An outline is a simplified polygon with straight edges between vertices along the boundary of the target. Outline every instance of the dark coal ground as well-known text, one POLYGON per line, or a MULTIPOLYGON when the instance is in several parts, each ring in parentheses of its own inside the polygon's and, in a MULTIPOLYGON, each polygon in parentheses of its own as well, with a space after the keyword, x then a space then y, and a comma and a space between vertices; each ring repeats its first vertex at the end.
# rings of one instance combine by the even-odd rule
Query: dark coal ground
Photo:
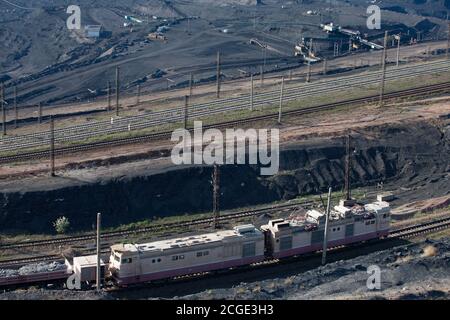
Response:
POLYGON ((320 256, 302 257, 295 260, 256 270, 236 272, 232 274, 224 274, 193 280, 161 285, 149 285, 133 289, 97 294, 93 291, 80 292, 57 289, 32 288, 28 290, 17 290, 0 294, 0 299, 121 299, 199 299, 203 300, 214 299, 230 300, 239 299, 255 299, 259 300, 284 299, 300 300, 313 299, 448 299, 450 295, 450 237, 437 240, 428 239, 415 243, 403 241, 369 244, 359 247, 347 248, 341 251, 329 253, 327 266, 320 266, 320 256), (366 285, 368 277, 367 267, 377 265, 381 271, 381 290, 369 290, 366 285))
MULTIPOLYGON (((240 75, 238 69, 256 73, 263 62, 263 54, 260 47, 249 44, 251 37, 268 43, 279 52, 266 51, 266 71, 298 66, 302 62, 293 56, 293 47, 303 36, 325 37, 319 26, 322 21, 335 21, 342 25, 366 31, 366 14, 367 2, 358 0, 325 2, 321 1, 302 2, 298 1, 264 0, 262 5, 256 5, 256 0, 223 0, 219 6, 214 0, 169 1, 157 0, 96 1, 82 0, 72 2, 82 9, 82 25, 101 24, 106 32, 103 38, 96 40, 88 39, 66 29, 66 1, 38 0, 29 5, 32 10, 21 9, 0 1, 0 42, 2 46, 0 53, 0 79, 6 80, 6 92, 8 100, 12 98, 12 86, 17 84, 19 88, 19 104, 33 104, 41 102, 45 105, 67 102, 91 101, 97 97, 106 95, 107 81, 114 81, 115 67, 121 65, 121 92, 134 95, 137 83, 141 83, 142 93, 165 89, 169 77, 173 82, 171 86, 186 86, 190 72, 194 73, 196 83, 214 80, 216 51, 221 50, 223 60, 223 77, 228 80, 240 75), (170 26, 167 32, 168 42, 146 41, 147 34, 156 30, 160 26, 170 26), (123 28, 124 15, 133 15, 145 22, 130 29, 123 28), (309 10, 319 10, 323 16, 304 14, 309 10), (157 77, 161 70, 167 74, 163 77, 157 77)), ((411 14, 383 11, 384 23, 389 26, 400 24, 413 28, 418 22, 428 19, 439 25, 437 29, 422 31, 424 38, 444 34, 446 27, 441 14, 445 11, 444 0, 434 1, 429 0, 418 7, 410 1, 402 4, 411 14)), ((24 1, 14 1, 21 6, 24 1)))

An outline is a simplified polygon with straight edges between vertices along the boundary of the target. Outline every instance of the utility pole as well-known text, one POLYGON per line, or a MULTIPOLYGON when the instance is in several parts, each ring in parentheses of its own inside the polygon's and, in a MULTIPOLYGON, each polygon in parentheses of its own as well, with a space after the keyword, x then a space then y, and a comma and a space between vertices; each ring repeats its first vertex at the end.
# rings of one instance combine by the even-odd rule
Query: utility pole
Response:
POLYGON ((217 71, 216 75, 217 81, 217 90, 216 97, 219 98, 220 98, 220 89, 221 81, 220 77, 221 73, 220 66, 220 51, 218 51, 217 54, 217 71))
POLYGON ((97 213, 97 235, 96 244, 97 248, 96 249, 97 257, 96 276, 96 288, 97 292, 100 292, 101 288, 101 259, 100 255, 101 251, 100 234, 101 230, 101 213, 97 213))
POLYGON ((5 101, 4 103, 5 98, 4 87, 4 83, 2 82, 0 89, 0 101, 2 116, 2 125, 3 135, 5 135, 7 134, 6 125, 6 118, 5 101))
POLYGON ((137 84, 136 95, 136 105, 139 106, 140 102, 141 88, 140 84, 137 84))
POLYGON ((306 82, 308 83, 310 82, 311 74, 311 65, 310 61, 308 61, 307 70, 306 82))
POLYGON ((17 86, 14 86, 14 112, 15 116, 14 121, 14 127, 16 128, 18 127, 17 123, 18 121, 18 117, 17 100, 17 86))
POLYGON ((386 70, 386 61, 387 43, 388 33, 389 32, 385 31, 384 44, 383 54, 382 65, 382 74, 380 88, 380 92, 379 103, 380 107, 383 107, 384 101, 385 82, 386 70))
POLYGON ((186 95, 184 101, 184 129, 187 129, 188 121, 188 102, 189 96, 186 95))
POLYGON ((254 87, 253 74, 251 74, 250 77, 251 88, 250 89, 250 111, 253 111, 254 99, 253 101, 254 97, 254 87))
POLYGON ((400 47, 401 35, 399 34, 395 36, 395 37, 397 41, 397 45, 396 62, 396 67, 400 66, 399 65, 400 49, 400 47))
POLYGON ((191 34, 190 31, 190 17, 187 17, 187 34, 190 35, 191 34))
POLYGON ((266 65, 266 61, 267 57, 266 59, 267 51, 267 44, 264 44, 263 51, 263 66, 265 71, 266 65))
POLYGON ((260 76, 261 86, 263 86, 264 82, 264 70, 263 66, 260 66, 260 76))
MULTIPOLYGON (((447 44, 446 49, 446 56, 447 60, 449 58, 450 44, 450 21, 448 24, 447 44)), ((448 11, 447 14, 448 16, 448 11)))
POLYGON ((332 189, 333 188, 329 187, 328 197, 327 204, 326 213, 326 217, 324 229, 323 247, 322 256, 322 265, 325 265, 326 263, 327 244, 328 240, 328 228, 331 203, 331 197, 332 189))
POLYGON ((136 101, 136 102, 137 107, 140 103, 140 94, 141 88, 139 83, 137 86, 136 101))
POLYGON ((51 172, 51 176, 54 177, 55 177, 55 148, 54 129, 54 121, 53 117, 50 117, 50 152, 51 172))
POLYGON ((116 116, 120 115, 119 114, 119 105, 120 93, 119 86, 120 88, 119 80, 119 76, 120 68, 118 65, 116 68, 116 116))
POLYGON ((112 82, 108 81, 107 86, 107 111, 110 111, 111 109, 111 83, 112 82))
POLYGON ((279 108, 278 123, 279 124, 281 124, 282 110, 283 99, 284 87, 284 75, 281 80, 280 98, 279 108))
POLYGON ((38 107, 38 123, 41 124, 42 122, 42 104, 43 103, 39 102, 38 107))
POLYGON ((193 81, 194 83, 193 73, 190 73, 189 88, 189 96, 192 96, 193 88, 193 81))
POLYGON ((219 168, 217 164, 214 164, 213 175, 212 179, 213 181, 213 208, 214 224, 214 228, 218 229, 219 225, 219 220, 218 222, 219 216, 219 201, 220 193, 219 195, 220 189, 220 183, 219 168))
POLYGON ((348 134, 346 140, 346 150, 345 169, 345 185, 344 187, 346 196, 346 200, 351 200, 350 180, 350 160, 351 162, 350 155, 350 134, 348 134))

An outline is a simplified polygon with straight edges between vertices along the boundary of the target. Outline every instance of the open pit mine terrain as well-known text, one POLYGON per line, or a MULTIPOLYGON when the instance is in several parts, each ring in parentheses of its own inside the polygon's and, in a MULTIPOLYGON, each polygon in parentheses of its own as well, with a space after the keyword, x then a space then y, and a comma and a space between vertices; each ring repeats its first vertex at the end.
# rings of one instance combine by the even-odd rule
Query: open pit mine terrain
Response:
MULTIPOLYGON (((0 114, 0 299, 150 299, 450 299, 450 93, 450 0, 369 1, 269 0, 82 0, 71 3, 80 7, 81 29, 68 30, 67 0, 0 0, 0 82, 4 90, 0 114), (271 257, 250 267, 185 275, 122 289, 109 273, 100 292, 93 290, 94 280, 80 290, 67 289, 67 265, 74 266, 74 257, 96 254, 96 216, 101 212, 101 258, 108 264, 112 245, 123 243, 143 243, 229 230, 238 225, 252 224, 260 229, 271 220, 303 221, 311 210, 325 213, 329 188, 332 208, 346 198, 363 206, 385 198, 390 208, 390 235, 377 240, 330 247, 325 265, 319 252, 284 259, 271 257), (204 164, 174 164, 171 154, 176 142, 170 139, 173 131, 184 127, 194 133, 194 121, 202 121, 204 129, 279 129, 279 169, 274 175, 261 175, 261 164, 232 164, 215 166, 204 164), (367 6, 374 4, 381 6, 381 29, 367 29, 367 6), (373 291, 367 287, 367 269, 375 265, 381 270, 381 286, 373 291), (41 274, 59 275, 57 279, 43 278, 27 283, 41 274)), ((255 150, 243 148, 247 160, 255 150)))

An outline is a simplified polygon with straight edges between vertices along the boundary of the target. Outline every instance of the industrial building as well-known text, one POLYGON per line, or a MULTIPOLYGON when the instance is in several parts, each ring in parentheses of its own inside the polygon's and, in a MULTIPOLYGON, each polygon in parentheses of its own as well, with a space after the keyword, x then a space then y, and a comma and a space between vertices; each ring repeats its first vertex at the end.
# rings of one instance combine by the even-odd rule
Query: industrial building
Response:
POLYGON ((102 26, 100 25, 86 25, 85 28, 85 35, 90 38, 100 38, 101 36, 102 26))

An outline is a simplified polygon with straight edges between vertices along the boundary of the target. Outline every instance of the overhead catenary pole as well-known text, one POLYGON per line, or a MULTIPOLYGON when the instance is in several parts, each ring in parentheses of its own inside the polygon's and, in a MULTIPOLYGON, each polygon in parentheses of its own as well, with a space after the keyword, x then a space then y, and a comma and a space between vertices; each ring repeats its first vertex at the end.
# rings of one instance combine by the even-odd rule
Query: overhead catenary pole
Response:
POLYGON ((380 90, 379 103, 380 107, 383 107, 384 103, 385 80, 386 72, 386 61, 387 45, 388 33, 389 32, 385 31, 384 44, 384 46, 382 58, 382 70, 380 86, 380 90))
POLYGON ((14 86, 14 128, 17 128, 18 126, 18 116, 17 99, 17 86, 14 86))
POLYGON ((322 70, 323 75, 326 75, 327 73, 327 60, 325 57, 323 60, 323 72, 322 70))
POLYGON ((310 82, 311 76, 311 65, 310 61, 308 61, 307 70, 306 82, 310 82))
POLYGON ((448 23, 447 38, 446 55, 447 60, 449 58, 450 44, 450 22, 448 23))
POLYGON ((278 120, 278 124, 281 124, 282 112, 283 99, 284 89, 284 76, 282 76, 281 81, 280 96, 279 109, 278 120))
POLYGON ((97 260, 96 267, 96 289, 98 293, 101 289, 101 259, 100 255, 101 251, 100 235, 101 227, 101 213, 97 213, 97 228, 96 249, 96 256, 97 260))
POLYGON ((189 96, 186 95, 184 99, 184 129, 187 129, 188 123, 188 110, 189 96))
POLYGON ((120 115, 119 114, 119 108, 120 90, 119 75, 120 71, 120 67, 118 65, 116 68, 116 116, 120 115))
POLYGON ((7 134, 6 125, 6 118, 5 101, 4 103, 5 98, 4 87, 4 83, 2 83, 0 87, 0 101, 2 116, 2 129, 3 135, 5 135, 7 134))
POLYGON ((187 17, 187 34, 190 35, 190 17, 187 17))
POLYGON ((107 86, 107 111, 111 111, 111 83, 112 82, 108 81, 107 86))
POLYGON ((43 103, 39 102, 38 107, 38 123, 41 124, 42 122, 42 104, 43 103))
POLYGON ((266 69, 267 53, 267 44, 264 44, 263 49, 263 66, 264 70, 266 69))
POLYGON ((220 187, 219 166, 216 164, 214 164, 212 181, 213 179, 213 210, 214 228, 218 228, 219 226, 219 214, 220 216, 219 207, 220 187))
POLYGON ((220 98, 220 92, 221 80, 220 76, 221 78, 220 59, 220 51, 218 51, 217 54, 217 69, 216 76, 217 84, 216 97, 219 98, 220 98))
POLYGON ((50 117, 50 154, 51 176, 54 177, 55 175, 55 148, 54 129, 54 121, 53 117, 50 117))
POLYGON ((326 263, 327 244, 328 242, 328 230, 329 218, 331 206, 331 197, 332 189, 333 188, 329 187, 328 197, 327 204, 326 213, 326 217, 324 229, 323 245, 322 258, 322 265, 325 265, 326 263))
POLYGON ((261 64, 260 69, 260 75, 261 87, 264 83, 264 68, 261 64))
POLYGON ((399 34, 396 36, 397 40, 397 46, 396 61, 396 65, 398 68, 399 64, 400 52, 400 47, 401 35, 399 34))
POLYGON ((139 105, 140 103, 140 94, 141 88, 140 84, 137 85, 136 100, 136 105, 139 105))
POLYGON ((189 96, 192 96, 193 90, 193 84, 194 80, 193 73, 190 73, 189 86, 189 96))
POLYGON ((254 87, 253 74, 251 74, 250 77, 250 111, 253 111, 254 99, 254 87))
POLYGON ((350 160, 351 162, 350 153, 350 136, 348 133, 346 140, 346 150, 345 169, 345 183, 344 188, 345 190, 346 200, 351 200, 351 196, 350 177, 350 166, 351 168, 350 160))

